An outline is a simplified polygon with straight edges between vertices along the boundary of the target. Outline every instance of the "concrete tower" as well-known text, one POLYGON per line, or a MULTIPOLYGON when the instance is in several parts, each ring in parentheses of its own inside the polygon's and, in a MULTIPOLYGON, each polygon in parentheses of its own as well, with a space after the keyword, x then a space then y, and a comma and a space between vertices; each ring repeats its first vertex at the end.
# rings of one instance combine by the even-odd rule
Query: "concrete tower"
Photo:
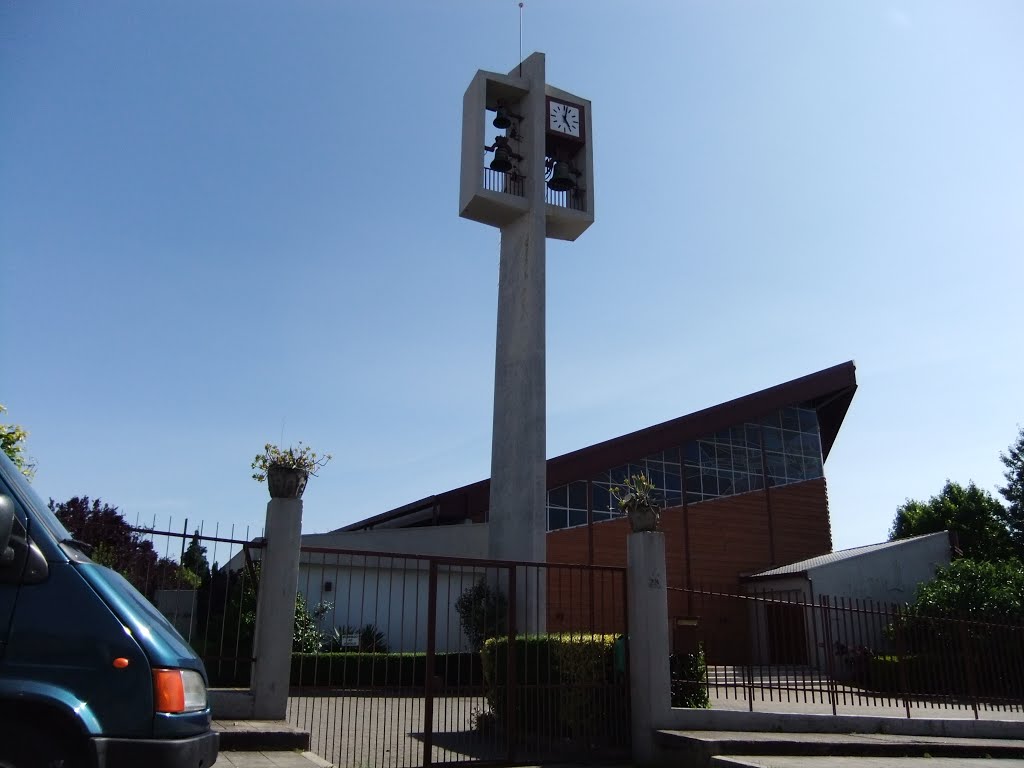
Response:
POLYGON ((594 222, 594 194, 591 139, 591 102, 545 84, 545 55, 535 52, 507 75, 479 70, 464 94, 460 198, 460 216, 500 228, 501 234, 489 523, 492 558, 544 562, 546 555, 546 470, 545 283, 546 237, 573 241, 594 222))

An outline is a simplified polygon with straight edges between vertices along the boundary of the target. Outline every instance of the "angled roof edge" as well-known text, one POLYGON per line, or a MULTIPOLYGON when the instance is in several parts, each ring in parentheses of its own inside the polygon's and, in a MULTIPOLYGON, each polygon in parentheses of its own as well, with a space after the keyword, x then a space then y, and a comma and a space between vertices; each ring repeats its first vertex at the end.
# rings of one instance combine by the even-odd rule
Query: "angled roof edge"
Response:
MULTIPOLYGON (((673 445, 710 434, 742 422, 756 419, 768 412, 788 405, 808 404, 814 407, 818 414, 823 456, 826 460, 857 389, 855 363, 848 361, 825 369, 661 423, 548 459, 547 464, 547 486, 551 488, 585 477, 601 468, 614 467, 673 445)), ((428 508, 438 510, 441 518, 455 516, 478 506, 481 497, 486 508, 489 491, 489 478, 447 491, 341 527, 332 532, 356 530, 388 524, 394 525, 399 519, 428 508)))
POLYGON ((844 549, 785 565, 742 576, 743 581, 763 580, 784 577, 793 577, 806 576, 811 570, 835 563, 874 553, 888 549, 901 547, 938 537, 942 537, 949 542, 949 532, 945 530, 938 532, 844 549))

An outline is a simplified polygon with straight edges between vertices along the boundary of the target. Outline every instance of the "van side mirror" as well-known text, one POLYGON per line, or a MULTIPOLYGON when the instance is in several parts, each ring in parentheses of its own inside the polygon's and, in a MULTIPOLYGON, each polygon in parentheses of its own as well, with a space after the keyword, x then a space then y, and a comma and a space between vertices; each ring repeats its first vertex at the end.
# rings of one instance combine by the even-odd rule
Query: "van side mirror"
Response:
POLYGON ((15 519, 15 506, 13 501, 10 496, 0 493, 0 567, 12 561, 14 557, 14 552, 10 545, 11 538, 15 519))

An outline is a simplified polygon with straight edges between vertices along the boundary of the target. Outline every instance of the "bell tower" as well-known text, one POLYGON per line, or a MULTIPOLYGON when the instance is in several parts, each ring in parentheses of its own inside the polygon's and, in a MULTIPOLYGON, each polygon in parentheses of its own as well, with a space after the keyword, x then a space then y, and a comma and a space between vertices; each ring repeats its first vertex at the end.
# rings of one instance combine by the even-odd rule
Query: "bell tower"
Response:
POLYGON ((490 554, 492 558, 544 562, 546 558, 546 399, 545 364, 545 278, 546 238, 575 241, 594 221, 591 109, 590 101, 545 84, 545 54, 533 53, 507 75, 479 70, 464 94, 459 216, 499 228, 501 232, 489 518, 490 554))

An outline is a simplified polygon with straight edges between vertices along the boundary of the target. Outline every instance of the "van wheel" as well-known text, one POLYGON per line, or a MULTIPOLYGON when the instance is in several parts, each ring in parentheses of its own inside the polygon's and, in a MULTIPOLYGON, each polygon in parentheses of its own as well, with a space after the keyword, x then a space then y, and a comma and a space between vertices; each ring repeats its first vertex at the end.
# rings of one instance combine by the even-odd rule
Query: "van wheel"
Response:
POLYGON ((76 756, 68 744, 67 740, 52 732, 44 732, 36 727, 22 723, 11 723, 0 728, 0 768, 79 768, 83 765, 81 758, 76 756))

